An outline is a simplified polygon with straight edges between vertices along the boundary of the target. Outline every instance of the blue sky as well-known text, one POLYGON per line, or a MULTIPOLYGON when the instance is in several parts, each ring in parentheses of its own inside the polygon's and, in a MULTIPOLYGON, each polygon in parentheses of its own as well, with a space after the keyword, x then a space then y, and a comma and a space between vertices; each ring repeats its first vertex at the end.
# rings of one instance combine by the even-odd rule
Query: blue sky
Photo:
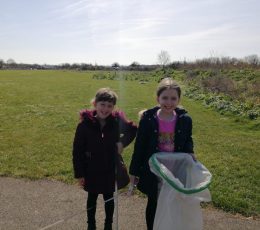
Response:
POLYGON ((141 0, 7 0, 0 0, 0 59, 6 60, 12 58, 18 63, 60 64, 65 62, 72 63, 86 63, 110 65, 114 62, 121 64, 128 65, 135 61, 144 64, 157 64, 157 55, 162 50, 166 50, 170 55, 171 61, 192 60, 199 58, 214 56, 228 56, 240 58, 252 54, 260 55, 260 0, 254 0, 141 0))

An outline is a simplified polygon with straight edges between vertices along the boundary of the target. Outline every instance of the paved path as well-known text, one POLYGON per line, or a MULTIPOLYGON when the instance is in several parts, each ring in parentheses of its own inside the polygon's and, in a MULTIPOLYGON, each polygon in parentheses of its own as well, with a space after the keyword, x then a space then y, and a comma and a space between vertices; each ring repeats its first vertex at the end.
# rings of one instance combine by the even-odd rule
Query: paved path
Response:
MULTIPOLYGON (((54 230, 54 229, 69 230, 77 230, 86 229, 85 218, 85 211, 86 193, 76 186, 64 184, 60 182, 45 180, 32 181, 24 179, 17 179, 0 177, 0 230, 46 230, 45 226, 53 226, 47 229, 54 230), (73 217, 64 221, 62 220, 72 216, 73 217), (51 224, 58 223, 55 225, 51 224)), ((231 215, 218 210, 204 209, 203 212, 204 226, 204 230, 260 230, 260 220, 231 215)), ((119 197, 119 230, 145 230, 144 209, 145 211, 146 200, 137 196, 129 198, 122 194, 119 197)), ((104 215, 102 199, 98 200, 97 217, 98 229, 102 230, 104 215)))

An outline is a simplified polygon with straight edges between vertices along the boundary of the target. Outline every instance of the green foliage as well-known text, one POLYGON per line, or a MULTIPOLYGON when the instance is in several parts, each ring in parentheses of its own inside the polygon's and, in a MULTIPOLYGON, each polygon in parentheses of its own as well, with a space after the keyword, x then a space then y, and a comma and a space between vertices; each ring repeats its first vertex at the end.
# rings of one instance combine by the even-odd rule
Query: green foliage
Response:
POLYGON ((194 70, 190 70, 185 73, 186 77, 182 78, 184 82, 187 87, 185 91, 185 95, 196 100, 202 100, 204 105, 214 108, 222 113, 230 113, 232 114, 246 117, 250 119, 257 119, 260 115, 260 72, 257 70, 209 70, 200 70, 196 69, 194 70), (244 78, 241 77, 242 74, 244 78))
POLYGON ((167 77, 172 77, 178 79, 179 79, 180 71, 175 71, 172 69, 168 68, 162 69, 161 68, 151 72, 142 71, 144 72, 138 71, 117 71, 119 70, 111 71, 97 71, 93 72, 92 79, 101 80, 114 80, 118 81, 122 80, 127 81, 137 81, 140 83, 155 82, 159 82, 162 78, 167 77))
POLYGON ((255 106, 255 108, 252 104, 242 103, 238 101, 235 101, 229 98, 228 96, 210 93, 204 93, 199 89, 195 87, 188 87, 185 91, 184 95, 190 98, 203 101, 203 105, 214 108, 222 114, 226 113, 226 114, 230 113, 232 114, 241 116, 246 117, 250 119, 257 119, 260 115, 260 106, 255 106))
POLYGON ((103 80, 116 80, 135 81, 146 82, 150 81, 154 81, 153 75, 147 74, 147 72, 140 72, 128 71, 130 72, 124 71, 125 72, 114 70, 116 71, 96 72, 92 75, 92 79, 103 80))

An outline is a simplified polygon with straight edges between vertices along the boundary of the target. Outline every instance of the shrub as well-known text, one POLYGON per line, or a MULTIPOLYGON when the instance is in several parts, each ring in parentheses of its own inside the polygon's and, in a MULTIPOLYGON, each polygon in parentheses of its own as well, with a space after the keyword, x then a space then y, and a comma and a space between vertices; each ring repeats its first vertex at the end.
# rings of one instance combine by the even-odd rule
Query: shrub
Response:
POLYGON ((247 114, 248 118, 252 120, 257 118, 258 116, 259 118, 260 113, 259 115, 259 111, 255 110, 251 110, 247 111, 247 114))
POLYGON ((231 94, 236 91, 236 86, 235 82, 231 79, 227 77, 223 77, 219 75, 216 76, 204 79, 201 82, 202 87, 208 90, 213 92, 220 93, 231 94))

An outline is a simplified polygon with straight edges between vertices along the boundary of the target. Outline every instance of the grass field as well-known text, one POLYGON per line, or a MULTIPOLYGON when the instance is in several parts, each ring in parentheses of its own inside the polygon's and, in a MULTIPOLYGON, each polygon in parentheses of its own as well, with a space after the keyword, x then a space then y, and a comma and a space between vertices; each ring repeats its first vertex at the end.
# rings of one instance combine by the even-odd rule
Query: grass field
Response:
MULTIPOLYGON (((68 183, 73 183, 73 177, 71 159, 71 151, 74 134, 78 119, 78 112, 82 109, 90 106, 90 101, 98 88, 108 86, 115 90, 119 95, 118 107, 125 111, 128 117, 138 123, 137 113, 142 109, 151 107, 155 105, 155 96, 156 82, 149 82, 145 84, 140 84, 136 81, 104 80, 92 80, 92 72, 44 71, 0 71, 0 176, 26 177, 36 179, 45 177, 64 181, 68 183)), ((259 179, 260 152, 259 148, 260 132, 259 121, 251 121, 244 119, 236 119, 230 116, 224 116, 205 108, 201 104, 190 99, 182 98, 182 104, 189 112, 193 119, 193 134, 195 145, 195 151, 198 158, 213 174, 213 181, 210 187, 213 199, 213 205, 227 211, 240 213, 244 215, 259 215, 260 192, 259 179)), ((125 150, 124 157, 128 164, 130 160, 133 144, 125 150)))

